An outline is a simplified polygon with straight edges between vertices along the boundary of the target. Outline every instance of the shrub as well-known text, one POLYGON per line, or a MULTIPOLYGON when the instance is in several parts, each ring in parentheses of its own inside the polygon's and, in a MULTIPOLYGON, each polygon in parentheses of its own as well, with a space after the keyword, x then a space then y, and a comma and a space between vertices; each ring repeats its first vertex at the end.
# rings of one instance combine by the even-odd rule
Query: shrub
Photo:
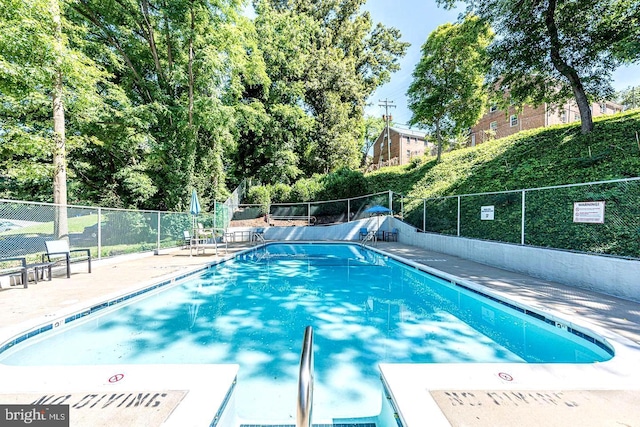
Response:
POLYGON ((292 189, 289 185, 282 183, 278 183, 271 186, 270 187, 271 202, 274 203, 286 202, 290 200, 290 197, 292 189))
POLYGON ((326 200, 337 199, 341 199, 359 196, 366 194, 368 189, 367 180, 362 172, 351 170, 347 168, 343 168, 327 175, 322 179, 323 189, 322 199, 326 200))

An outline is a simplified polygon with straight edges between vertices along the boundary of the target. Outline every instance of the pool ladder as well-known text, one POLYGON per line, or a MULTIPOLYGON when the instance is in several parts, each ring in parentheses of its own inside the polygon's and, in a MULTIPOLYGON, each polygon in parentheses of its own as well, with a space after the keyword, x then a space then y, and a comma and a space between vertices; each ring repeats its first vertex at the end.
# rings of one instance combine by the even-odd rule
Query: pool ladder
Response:
POLYGON ((376 232, 374 231, 369 231, 361 240, 361 246, 365 246, 366 244, 366 242, 371 241, 375 243, 377 239, 376 238, 376 232))
POLYGON ((314 366, 313 349, 313 329, 310 325, 305 328, 300 361, 298 385, 297 412, 297 418, 296 427, 311 427, 311 419, 313 399, 314 366))

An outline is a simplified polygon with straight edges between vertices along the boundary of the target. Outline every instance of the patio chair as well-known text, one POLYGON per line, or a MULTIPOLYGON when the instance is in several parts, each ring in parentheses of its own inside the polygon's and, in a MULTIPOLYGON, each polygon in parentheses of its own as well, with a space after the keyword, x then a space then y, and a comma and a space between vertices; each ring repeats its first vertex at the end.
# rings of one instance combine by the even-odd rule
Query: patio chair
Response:
POLYGON ((393 228, 391 232, 388 235, 388 241, 393 241, 397 242, 398 240, 398 236, 399 232, 398 228, 393 228))
POLYGON ((183 233, 183 249, 186 249, 190 247, 191 243, 191 235, 189 231, 188 230, 184 230, 183 233))
POLYGON ((68 241, 64 239, 59 240, 45 241, 46 253, 41 256, 44 263, 45 261, 55 264, 65 262, 67 274, 67 278, 70 278, 70 263, 87 261, 88 265, 88 273, 91 273, 91 255, 89 249, 78 249, 70 250, 68 241))
POLYGON ((364 227, 361 227, 359 231, 359 239, 362 239, 368 235, 369 233, 368 229, 364 227))

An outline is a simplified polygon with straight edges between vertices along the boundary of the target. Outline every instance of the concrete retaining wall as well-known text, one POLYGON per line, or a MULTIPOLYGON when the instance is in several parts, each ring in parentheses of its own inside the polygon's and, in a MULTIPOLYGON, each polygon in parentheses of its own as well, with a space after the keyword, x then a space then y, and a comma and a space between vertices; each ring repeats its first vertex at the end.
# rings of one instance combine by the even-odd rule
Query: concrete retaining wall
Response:
POLYGON ((409 225, 395 221, 395 227, 400 229, 399 242, 451 255, 507 270, 521 273, 535 277, 640 302, 640 262, 604 256, 590 255, 565 251, 501 243, 428 233, 419 233, 409 225))

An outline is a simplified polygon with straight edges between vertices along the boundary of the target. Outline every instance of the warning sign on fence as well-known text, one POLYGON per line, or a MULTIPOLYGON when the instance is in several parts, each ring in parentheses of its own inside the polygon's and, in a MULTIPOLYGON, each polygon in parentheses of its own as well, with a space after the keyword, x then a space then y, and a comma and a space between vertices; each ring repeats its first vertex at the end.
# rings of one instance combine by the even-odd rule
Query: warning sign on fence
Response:
POLYGON ((481 220, 494 220, 494 206, 482 206, 481 209, 481 220))
POLYGON ((604 223, 605 201, 595 201, 591 202, 574 202, 573 222, 578 223, 604 223))

